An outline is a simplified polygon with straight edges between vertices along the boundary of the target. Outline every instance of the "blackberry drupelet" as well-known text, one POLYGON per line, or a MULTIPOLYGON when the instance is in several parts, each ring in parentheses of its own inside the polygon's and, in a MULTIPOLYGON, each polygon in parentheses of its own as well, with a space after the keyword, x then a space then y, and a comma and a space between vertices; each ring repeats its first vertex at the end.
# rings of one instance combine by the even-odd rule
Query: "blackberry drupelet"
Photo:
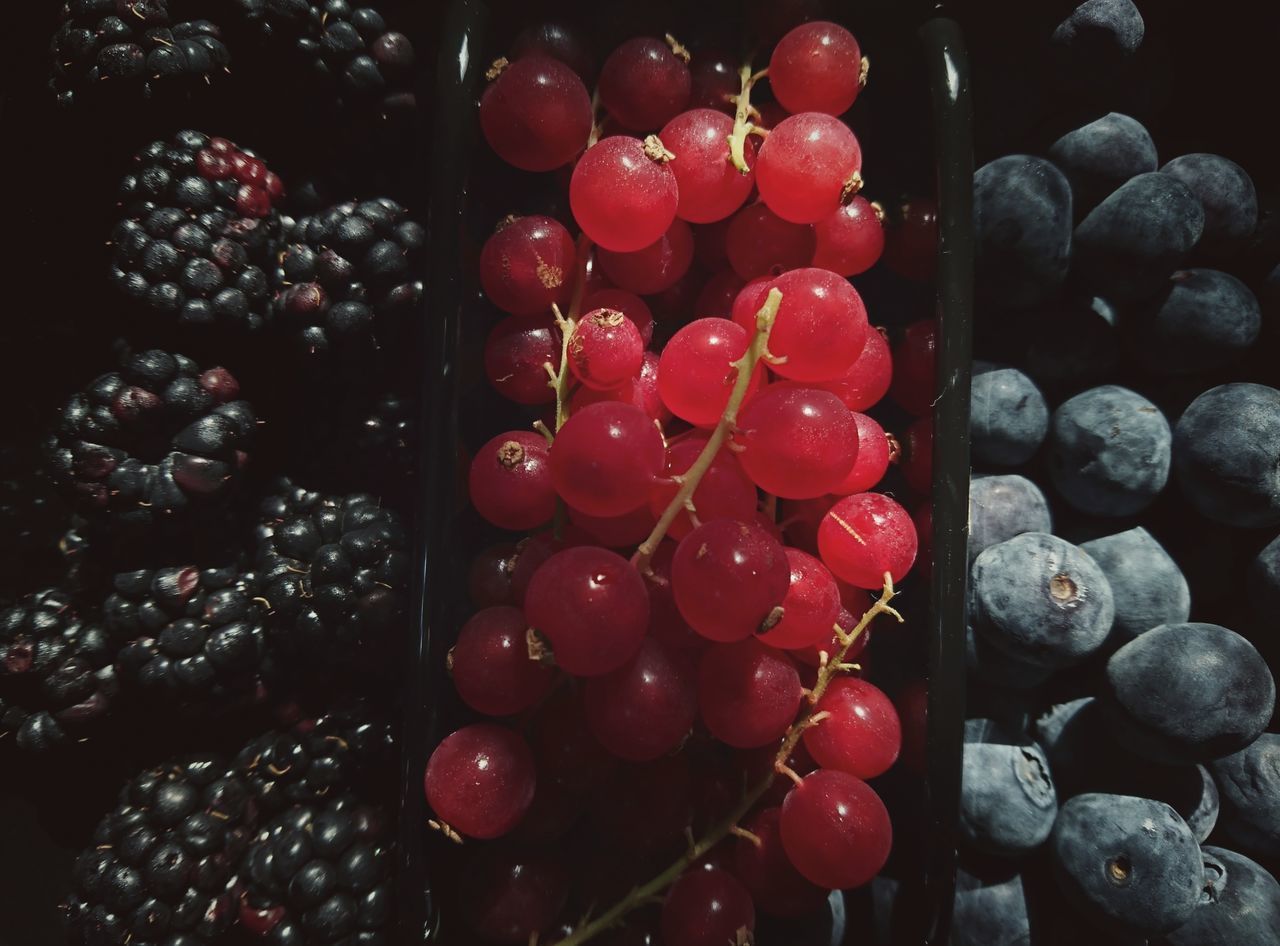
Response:
POLYGON ((112 663, 115 651, 111 638, 100 625, 77 614, 67 593, 57 589, 46 589, 27 597, 0 612, 0 734, 12 733, 20 749, 41 753, 78 736, 91 723, 106 716, 118 689, 112 663))
POLYGON ((61 105, 70 105, 98 94, 102 88, 138 90, 143 98, 150 98, 156 86, 181 87, 202 83, 225 69, 231 59, 218 26, 205 19, 173 23, 166 0, 70 0, 62 5, 59 27, 51 42, 52 70, 51 87, 61 105))
POLYGON ((225 139, 185 130, 169 141, 155 141, 135 156, 136 167, 122 182, 120 197, 124 216, 113 233, 112 281, 128 296, 184 325, 224 325, 254 330, 262 327, 270 313, 269 273, 279 249, 280 219, 274 205, 284 194, 280 180, 257 156, 225 139))
POLYGON ((107 628, 129 641, 119 652, 116 663, 121 682, 162 698, 206 705, 210 702, 256 696, 263 682, 268 651, 262 604, 252 597, 253 576, 244 574, 236 565, 211 569, 191 565, 117 573, 113 579, 114 590, 102 607, 107 628))
POLYGON ((241 13, 273 49, 290 49, 311 74, 300 78, 307 83, 318 80, 329 87, 338 103, 375 101, 387 110, 413 107, 412 81, 414 50, 406 35, 388 29, 385 19, 372 7, 355 5, 345 0, 324 0, 318 4, 302 0, 234 0, 241 13))
POLYGON ((356 339, 372 338, 380 320, 402 314, 421 299, 423 288, 417 277, 426 235, 421 225, 409 219, 406 208, 387 198, 341 203, 313 216, 300 218, 291 229, 276 272, 275 312, 285 330, 297 336, 306 351, 325 352, 356 339))
POLYGON ((357 706, 298 723, 288 730, 267 732, 248 743, 236 757, 236 768, 251 787, 260 810, 266 813, 277 813, 290 806, 317 803, 357 789, 371 789, 390 772, 394 737, 389 719, 364 706, 357 706))
POLYGON ((73 396, 62 410, 60 421, 47 442, 50 472, 56 482, 86 515, 104 518, 120 528, 147 527, 214 503, 229 495, 247 461, 246 449, 256 421, 249 403, 237 399, 239 384, 224 368, 201 369, 187 357, 154 350, 128 356, 120 370, 101 375, 87 390, 73 396))
POLYGON ((294 946, 383 946, 390 943, 392 846, 388 838, 388 819, 383 811, 346 796, 322 804, 293 806, 269 823, 254 840, 243 860, 242 874, 246 889, 241 899, 240 921, 249 932, 270 937, 269 942, 294 946))
POLYGON ((238 866, 252 836, 256 814, 247 785, 215 757, 200 756, 168 763, 140 774, 122 790, 117 807, 96 826, 93 846, 81 853, 75 867, 75 892, 67 906, 73 941, 88 946, 143 946, 147 944, 220 944, 237 917, 238 866))
POLYGON ((259 587, 283 633, 280 645, 298 660, 331 664, 355 662, 369 669, 387 669, 400 639, 393 634, 404 614, 409 562, 405 532, 397 515, 367 494, 332 496, 310 491, 285 480, 278 485, 278 492, 263 502, 257 534, 259 587))

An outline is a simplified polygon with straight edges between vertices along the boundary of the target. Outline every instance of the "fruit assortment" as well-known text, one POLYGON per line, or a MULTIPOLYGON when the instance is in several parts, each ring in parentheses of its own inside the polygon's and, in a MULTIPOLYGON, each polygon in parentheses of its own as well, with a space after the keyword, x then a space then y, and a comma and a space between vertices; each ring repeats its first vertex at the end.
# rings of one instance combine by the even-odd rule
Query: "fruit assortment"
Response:
MULTIPOLYGON (((969 709, 965 737, 960 828, 963 852, 950 941, 958 946, 995 942, 1276 943, 1280 934, 1275 820, 1280 793, 1275 734, 1276 652, 1266 603, 1280 510, 1274 335, 1259 302, 1276 276, 1276 246, 1262 219, 1253 179, 1227 156, 1202 152, 1176 155, 1138 119, 1115 110, 1115 94, 1097 90, 1089 102, 1099 116, 1062 132, 1041 152, 995 156, 974 174, 979 316, 972 387, 968 640, 969 709), (1207 572, 1197 546, 1217 540, 1248 550, 1251 595, 1232 603, 1226 576, 1207 572)), ((1131 2, 1092 0, 1079 6, 1052 34, 1059 65, 1097 55, 1114 76, 1142 42, 1143 18, 1131 2)))
MULTIPOLYGON (((595 78, 582 37, 550 24, 521 32, 493 64, 478 98, 477 129, 519 191, 557 190, 559 198, 487 219, 464 331, 483 337, 483 381, 508 403, 488 413, 466 466, 467 504, 500 540, 471 566, 471 605, 445 661, 460 706, 430 757, 423 780, 443 885, 457 877, 459 907, 442 901, 442 922, 459 941, 576 943, 636 936, 668 944, 782 941, 803 919, 829 915, 829 892, 864 886, 886 865, 893 843, 884 777, 899 761, 905 724, 888 693, 861 673, 869 625, 899 616, 890 603, 915 567, 920 537, 889 470, 902 447, 868 412, 910 426, 886 406, 895 368, 909 360, 925 361, 935 333, 922 326, 894 352, 850 278, 873 268, 886 244, 886 211, 862 197, 861 150, 846 112, 863 93, 868 71, 856 39, 843 25, 817 20, 785 31, 772 52, 728 66, 719 95, 696 96, 694 74, 704 46, 662 34, 627 38, 606 54, 595 78), (693 281, 682 304, 671 293, 693 281)), ((933 397, 910 384, 898 386, 915 413, 928 414, 933 397)), ((926 275, 936 241, 898 254, 926 275)), ((925 503, 932 486, 927 471, 914 479, 925 503)), ((930 365, 914 373, 931 387, 930 365)))

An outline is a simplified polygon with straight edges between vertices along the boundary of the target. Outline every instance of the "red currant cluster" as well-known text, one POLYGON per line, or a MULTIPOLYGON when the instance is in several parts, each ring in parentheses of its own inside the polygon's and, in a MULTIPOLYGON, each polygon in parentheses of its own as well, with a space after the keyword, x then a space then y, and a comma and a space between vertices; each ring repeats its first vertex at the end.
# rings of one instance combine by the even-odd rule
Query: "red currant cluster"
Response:
POLYGON ((580 45, 553 29, 522 36, 512 61, 498 60, 479 107, 483 135, 501 159, 521 170, 545 172, 567 167, 571 228, 549 216, 508 217, 482 248, 479 276, 487 299, 507 314, 488 335, 483 366, 492 386, 516 404, 547 408, 533 429, 499 432, 473 456, 469 500, 490 524, 531 536, 484 553, 472 568, 471 594, 480 610, 463 627, 448 659, 457 694, 475 712, 514 721, 468 725, 444 739, 430 758, 424 784, 439 829, 456 840, 513 837, 519 844, 482 856, 464 879, 474 932, 496 943, 585 942, 660 896, 665 946, 745 942, 760 912, 791 917, 820 907, 830 890, 864 885, 883 867, 892 845, 889 813, 867 780, 883 774, 898 760, 904 728, 889 696, 857 675, 873 618, 893 611, 888 602, 918 556, 916 522, 897 501, 874 489, 901 448, 866 412, 889 393, 920 420, 908 431, 905 472, 912 489, 928 494, 933 332, 931 322, 913 326, 895 355, 847 278, 872 267, 886 247, 880 208, 862 198, 858 139, 842 119, 866 82, 866 62, 853 35, 837 24, 816 22, 796 27, 778 42, 766 69, 701 68, 675 39, 631 38, 605 60, 593 99, 584 82, 580 45), (566 868, 554 851, 529 852, 528 844, 560 843, 583 811, 592 828, 575 886, 596 917, 556 928, 570 888, 566 868), (649 301, 679 284, 696 256, 722 261, 686 324, 657 326, 649 301), (633 869, 669 863, 673 852, 684 855, 640 887, 633 869), (752 89, 767 76, 775 102, 752 106, 752 89), (603 879, 632 869, 614 892, 603 879), (654 353, 655 326, 668 341, 654 353))

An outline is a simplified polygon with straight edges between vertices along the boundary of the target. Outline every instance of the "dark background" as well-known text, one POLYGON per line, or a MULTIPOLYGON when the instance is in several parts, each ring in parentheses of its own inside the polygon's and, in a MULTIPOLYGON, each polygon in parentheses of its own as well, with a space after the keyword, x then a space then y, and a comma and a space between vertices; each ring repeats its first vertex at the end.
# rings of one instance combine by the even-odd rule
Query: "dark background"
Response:
MULTIPOLYGON (((150 332, 105 279, 116 186, 136 148, 186 126, 206 129, 258 150, 287 181, 323 174, 338 198, 384 194, 402 199, 422 218, 428 171, 412 129, 352 129, 309 107, 304 98, 279 92, 271 63, 236 62, 230 79, 182 107, 135 104, 60 111, 48 90, 48 48, 59 4, 53 0, 6 4, 0 51, 0 208, 0 447, 32 448, 68 394, 112 365, 115 339, 150 332)), ((1188 151, 1217 151, 1242 164, 1255 180, 1263 207, 1276 208, 1280 190, 1275 121, 1275 41, 1280 32, 1280 14, 1253 0, 1220 0, 1214 4, 1150 1, 1139 4, 1148 25, 1145 46, 1129 78, 1107 91, 1118 99, 1099 110, 1099 97, 1045 73, 1043 47, 1056 16, 1071 4, 979 0, 954 6, 966 26, 975 69, 978 164, 1004 152, 1041 150, 1063 132, 1114 108, 1146 122, 1165 160, 1188 151)), ((103 745, 74 764, 35 771, 31 760, 0 753, 0 946, 53 946, 62 942, 56 907, 69 888, 70 860, 127 775, 167 750, 140 737, 130 746, 103 745)), ((218 353, 288 412, 304 411, 274 351, 247 340, 218 353)), ((440 2, 377 2, 394 27, 411 33, 427 88, 431 82, 440 2)), ((31 591, 21 573, 0 581, 6 594, 31 591)), ((1254 274, 1268 261, 1260 254, 1239 264, 1254 274)), ((24 462, 21 454, 0 454, 0 462, 24 462)), ((430 97, 420 95, 420 106, 429 121, 430 97)))

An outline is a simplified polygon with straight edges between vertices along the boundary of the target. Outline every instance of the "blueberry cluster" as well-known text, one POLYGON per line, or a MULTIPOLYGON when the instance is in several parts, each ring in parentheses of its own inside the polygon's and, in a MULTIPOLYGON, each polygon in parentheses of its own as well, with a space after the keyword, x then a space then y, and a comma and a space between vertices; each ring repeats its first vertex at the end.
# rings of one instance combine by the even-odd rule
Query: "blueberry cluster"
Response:
MULTIPOLYGON (((1157 142, 1141 121, 1103 107, 1100 116, 1059 136, 1043 152, 999 156, 980 167, 974 181, 978 295, 983 305, 972 386, 967 666, 970 702, 965 738, 960 832, 964 845, 951 944, 1094 942, 1260 946, 1280 941, 1280 887, 1273 875, 1280 860, 1280 737, 1270 733, 1276 702, 1271 621, 1280 602, 1280 538, 1261 549, 1248 572, 1252 613, 1223 599, 1221 571, 1203 567, 1221 548, 1257 550, 1280 526, 1280 391, 1271 386, 1266 343, 1267 269, 1250 258, 1260 215, 1254 185, 1243 167, 1218 154, 1192 153, 1161 162, 1157 142)), ((1088 0, 1057 25, 1049 42, 1054 68, 1115 78, 1143 41, 1144 21, 1130 0, 1088 0)))

